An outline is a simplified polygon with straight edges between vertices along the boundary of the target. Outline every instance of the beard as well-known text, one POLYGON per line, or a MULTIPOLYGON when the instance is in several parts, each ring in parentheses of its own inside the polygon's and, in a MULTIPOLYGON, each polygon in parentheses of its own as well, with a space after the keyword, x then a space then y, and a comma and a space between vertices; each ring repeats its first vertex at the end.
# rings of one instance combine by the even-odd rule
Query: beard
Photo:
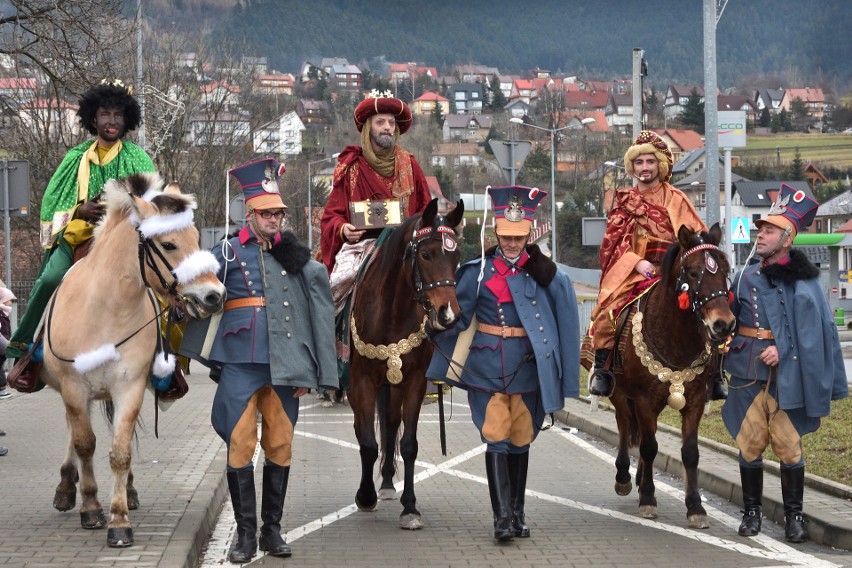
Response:
POLYGON ((371 137, 374 142, 380 147, 386 150, 391 148, 395 145, 394 135, 385 135, 381 134, 377 136, 371 133, 371 137))

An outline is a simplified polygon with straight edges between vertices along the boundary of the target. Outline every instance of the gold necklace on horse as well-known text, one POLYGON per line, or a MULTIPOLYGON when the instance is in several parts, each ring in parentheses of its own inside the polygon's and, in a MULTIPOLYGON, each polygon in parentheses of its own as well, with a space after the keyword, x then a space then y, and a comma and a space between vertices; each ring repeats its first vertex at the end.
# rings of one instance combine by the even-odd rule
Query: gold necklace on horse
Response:
POLYGON ((403 377, 401 369, 402 365, 401 356, 409 353, 414 349, 420 346, 426 337, 425 326, 428 316, 425 316, 418 330, 398 342, 386 345, 377 345, 363 342, 358 335, 354 317, 353 315, 350 320, 350 331, 354 346, 359 354, 370 359, 387 360, 388 369, 386 374, 388 381, 392 384, 399 384, 403 377))
POLYGON ((684 383, 690 382, 697 376, 703 373, 711 354, 711 346, 709 342, 705 343, 705 349, 687 368, 677 371, 666 367, 656 359, 646 345, 642 334, 643 320, 643 313, 637 310, 636 314, 632 317, 633 333, 632 340, 635 352, 644 367, 662 382, 670 382, 667 404, 676 410, 681 410, 686 404, 684 383))

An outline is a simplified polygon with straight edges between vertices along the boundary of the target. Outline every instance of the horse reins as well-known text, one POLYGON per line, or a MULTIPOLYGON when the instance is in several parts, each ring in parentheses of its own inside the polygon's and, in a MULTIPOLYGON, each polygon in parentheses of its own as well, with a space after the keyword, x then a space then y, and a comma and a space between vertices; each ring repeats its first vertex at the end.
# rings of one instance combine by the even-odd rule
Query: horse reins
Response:
POLYGON ((719 247, 715 245, 706 243, 702 243, 687 250, 682 254, 680 259, 681 265, 677 285, 678 291, 686 291, 690 297, 690 305, 694 313, 697 313, 700 308, 714 299, 728 294, 728 290, 717 290, 712 292, 706 296, 700 298, 698 295, 706 270, 710 269, 711 273, 715 273, 718 268, 716 260, 711 256, 709 251, 720 251, 719 247), (682 290, 683 285, 688 286, 683 261, 691 255, 702 251, 704 252, 705 260, 695 286, 695 290, 682 290))

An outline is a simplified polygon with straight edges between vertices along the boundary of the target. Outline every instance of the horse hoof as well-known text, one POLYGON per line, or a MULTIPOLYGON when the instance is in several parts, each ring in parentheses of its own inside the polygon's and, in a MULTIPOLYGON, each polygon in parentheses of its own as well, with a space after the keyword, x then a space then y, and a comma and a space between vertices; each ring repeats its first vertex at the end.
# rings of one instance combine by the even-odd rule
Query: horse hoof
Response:
POLYGON ((107 538, 109 547, 118 548, 124 548, 133 545, 133 531, 131 527, 127 527, 123 528, 109 528, 107 538))
POLYGON ((614 486, 616 493, 620 496, 626 496, 630 494, 632 490, 632 482, 628 481, 624 483, 616 482, 614 486))
POLYGON ((397 494, 396 490, 392 488, 388 489, 383 488, 378 491, 378 499, 383 500, 395 500, 397 494))
POLYGON ((137 510, 139 506, 138 492, 134 490, 127 492, 127 506, 129 510, 137 510))
POLYGON ((697 514, 688 515, 688 527, 696 529, 704 529, 709 528, 709 523, 707 515, 697 514))
POLYGON ((80 512, 81 524, 82 528, 89 530, 101 529, 105 527, 107 523, 106 518, 102 509, 96 509, 98 510, 84 512, 80 512))
POLYGON ((76 491, 72 492, 62 492, 56 491, 53 503, 54 508, 63 512, 73 509, 76 505, 76 491))
POLYGON ((653 505, 640 505, 639 512, 640 517, 647 519, 655 519, 658 517, 657 512, 657 507, 653 505))
POLYGON ((414 513, 407 514, 402 514, 400 517, 400 528, 408 530, 417 530, 423 528, 423 523, 420 514, 414 513))

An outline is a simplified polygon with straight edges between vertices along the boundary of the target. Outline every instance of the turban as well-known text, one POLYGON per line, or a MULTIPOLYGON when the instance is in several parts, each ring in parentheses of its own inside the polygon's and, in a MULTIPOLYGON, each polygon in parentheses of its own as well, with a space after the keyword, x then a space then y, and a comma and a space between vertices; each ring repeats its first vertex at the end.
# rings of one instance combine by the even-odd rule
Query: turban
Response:
POLYGON ((378 114, 388 114, 393 116, 399 129, 400 134, 405 133, 410 127, 412 123, 412 113, 409 107, 406 103, 399 99, 388 96, 379 96, 377 93, 376 96, 370 96, 357 105, 354 114, 354 120, 357 127, 360 132, 369 118, 378 114))
POLYGON ((653 131, 642 130, 633 144, 628 149, 624 158, 625 169, 629 175, 635 177, 633 166, 633 161, 639 156, 645 154, 653 154, 657 157, 659 164, 659 177, 660 181, 667 182, 671 177, 671 172, 673 164, 673 156, 671 150, 663 139, 653 131))

